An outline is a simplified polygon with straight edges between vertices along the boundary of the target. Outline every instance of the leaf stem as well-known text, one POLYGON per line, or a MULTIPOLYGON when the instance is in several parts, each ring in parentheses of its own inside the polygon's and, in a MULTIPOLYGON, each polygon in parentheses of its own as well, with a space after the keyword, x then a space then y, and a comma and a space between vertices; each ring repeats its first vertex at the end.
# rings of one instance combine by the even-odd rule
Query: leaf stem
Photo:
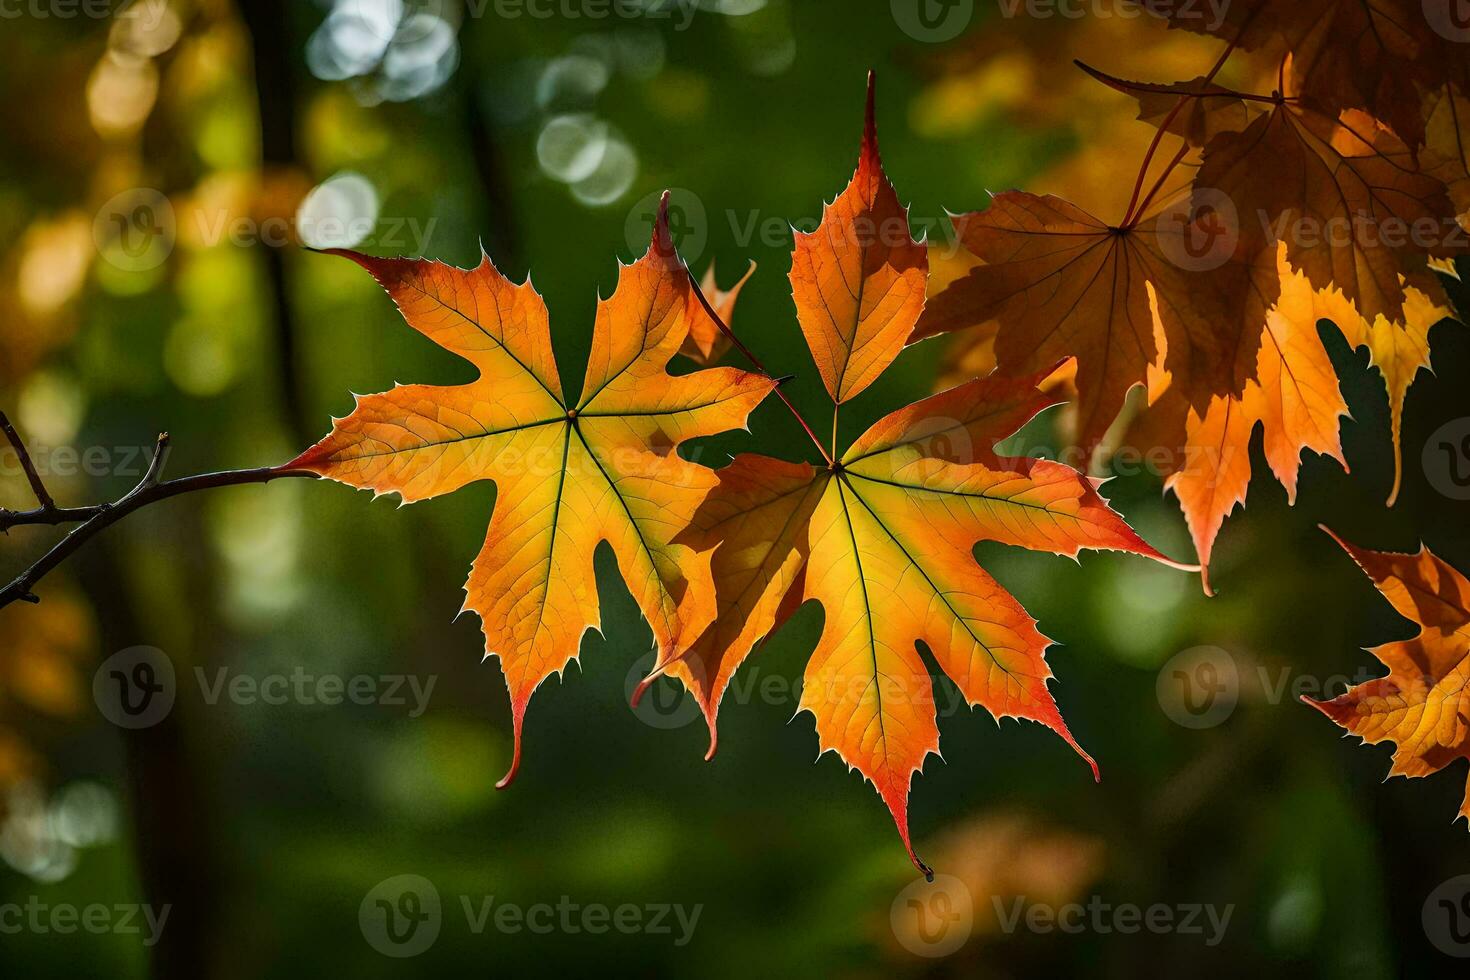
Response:
MULTIPOLYGON (((1165 132, 1192 96, 1182 96, 1158 126, 1148 148, 1136 179, 1133 191, 1121 227, 1132 227, 1141 215, 1147 202, 1141 207, 1138 203, 1144 182, 1165 132)), ((1242 26, 1240 35, 1228 44, 1204 79, 1204 84, 1208 85, 1222 69, 1236 48, 1239 36, 1243 35, 1255 13, 1254 10, 1242 26)), ((1166 169, 1155 186, 1155 190, 1165 181, 1183 155, 1182 151, 1166 169)), ((1187 140, 1185 145, 1186 151, 1188 146, 1187 140)))
POLYGON ((787 397, 781 389, 781 384, 792 376, 775 379, 751 350, 734 333, 714 309, 705 296, 698 282, 685 262, 684 268, 695 295, 706 313, 714 322, 720 330, 760 374, 776 382, 775 393, 797 421, 820 453, 829 467, 834 465, 833 455, 828 453, 810 425, 787 397))
POLYGON ((1138 209, 1140 215, 1146 212, 1150 204, 1165 182, 1187 153, 1189 148, 1187 144, 1182 146, 1158 178, 1144 197, 1138 209))

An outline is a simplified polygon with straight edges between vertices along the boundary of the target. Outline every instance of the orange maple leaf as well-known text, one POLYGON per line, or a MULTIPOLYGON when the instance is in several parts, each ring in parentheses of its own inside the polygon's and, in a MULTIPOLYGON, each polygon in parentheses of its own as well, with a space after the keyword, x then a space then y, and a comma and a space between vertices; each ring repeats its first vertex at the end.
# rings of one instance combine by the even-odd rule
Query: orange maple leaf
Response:
POLYGON ((529 281, 517 286, 499 273, 487 257, 472 271, 424 260, 383 259, 337 250, 366 268, 391 295, 410 326, 479 369, 478 380, 459 386, 408 385, 357 399, 356 408, 321 441, 288 465, 379 494, 397 492, 405 503, 439 496, 481 479, 496 482, 497 498, 487 537, 467 581, 465 607, 480 616, 488 656, 499 656, 510 694, 515 736, 514 759, 500 786, 508 784, 519 766, 525 706, 540 683, 577 657, 582 635, 601 624, 592 557, 600 541, 611 545, 627 585, 651 626, 662 663, 710 622, 715 613, 708 558, 673 540, 715 482, 712 470, 680 458, 676 448, 687 440, 743 426, 750 411, 775 387, 769 378, 731 368, 715 368, 675 377, 665 370, 695 323, 707 316, 668 232, 666 193, 646 255, 621 269, 612 298, 599 300, 583 393, 575 403, 565 399, 550 340, 547 309, 529 281))
POLYGON ((1404 323, 1390 323, 1382 317, 1369 324, 1337 289, 1317 289, 1289 263, 1283 246, 1276 256, 1283 288, 1266 322, 1254 376, 1241 395, 1218 396, 1200 412, 1174 390, 1168 373, 1155 367, 1150 376, 1150 405, 1129 439, 1135 447, 1168 447, 1176 452, 1174 465, 1164 473, 1164 487, 1175 492, 1205 572, 1205 591, 1211 591, 1207 573, 1217 536, 1230 511, 1244 503, 1251 480, 1251 434, 1260 424, 1266 460, 1290 503, 1295 505, 1302 450, 1327 455, 1347 469, 1338 428, 1349 410, 1339 391, 1338 378, 1317 331, 1318 320, 1331 320, 1354 347, 1364 347, 1388 390, 1395 458, 1394 481, 1388 504, 1393 505, 1402 479, 1401 431, 1405 397, 1415 374, 1429 365, 1429 329, 1453 314, 1419 289, 1405 288, 1404 323))
POLYGON ((1317 288, 1339 288, 1365 317, 1403 318, 1404 276, 1413 284, 1427 281, 1427 258, 1452 256, 1463 250, 1453 232, 1454 210, 1443 182, 1418 170, 1403 143, 1368 117, 1354 111, 1334 120, 1297 102, 1284 101, 1241 132, 1222 135, 1206 146, 1196 185, 1229 196, 1241 213, 1243 233, 1285 240, 1292 265, 1305 273, 1317 288), (1305 232, 1280 223, 1288 219, 1311 224, 1305 232), (1279 175, 1278 179, 1261 180, 1264 172, 1279 175), (1427 225, 1435 230, 1424 237, 1419 230, 1427 225))
POLYGON ((1038 379, 1014 380, 991 376, 922 400, 879 421, 825 469, 745 453, 724 469, 685 539, 711 551, 718 616, 672 671, 693 690, 711 728, 712 753, 718 705, 731 676, 760 640, 777 628, 796 603, 815 599, 826 611, 826 626, 805 674, 801 707, 815 715, 820 743, 871 780, 890 809, 916 867, 907 826, 907 798, 912 776, 939 747, 932 681, 915 645, 921 640, 972 705, 983 705, 995 716, 1035 719, 1056 731, 1096 769, 1069 731, 1046 684, 1052 676, 1043 656, 1049 643, 1023 608, 976 563, 971 548, 985 540, 1076 557, 1084 549, 1119 549, 1173 564, 1136 535, 1078 471, 1048 460, 999 458, 990 447, 1054 401, 1034 387, 1038 379))
POLYGON ((882 170, 874 119, 874 87, 870 82, 864 132, 857 169, 845 191, 824 208, 822 222, 814 232, 796 235, 790 279, 796 303, 799 323, 830 396, 839 406, 869 386, 899 355, 925 303, 928 257, 926 248, 911 238, 907 212, 882 170))
POLYGON ((1424 290, 1405 286, 1404 319, 1400 322, 1391 322, 1380 316, 1371 322, 1350 309, 1339 315, 1323 314, 1336 322, 1341 332, 1351 345, 1368 351, 1371 365, 1380 372, 1388 397, 1395 468, 1393 482, 1387 501, 1387 506, 1393 506, 1400 492, 1403 476, 1402 434, 1404 410, 1408 391, 1419 372, 1431 369, 1430 329, 1443 321, 1457 319, 1440 289, 1426 286, 1424 290))
POLYGON ((1244 504, 1251 476, 1250 441, 1258 423, 1262 426, 1267 463, 1294 503, 1302 450, 1324 454, 1345 465, 1339 437, 1339 418, 1348 414, 1329 355, 1318 336, 1317 323, 1320 318, 1340 319, 1355 312, 1339 293, 1314 290, 1305 277, 1291 269, 1283 251, 1278 255, 1281 295, 1267 316, 1253 377, 1240 395, 1215 396, 1203 412, 1195 408, 1173 388, 1167 372, 1156 370, 1151 377, 1149 411, 1134 433, 1135 444, 1175 448, 1175 465, 1166 475, 1165 486, 1177 496, 1196 546, 1206 592, 1210 591, 1208 570, 1215 540, 1226 517, 1238 504, 1244 504))
MULTIPOLYGON (((1332 534, 1400 614, 1422 627, 1416 637, 1383 645, 1370 650, 1390 670, 1388 675, 1356 686, 1328 702, 1302 698, 1340 726, 1371 744, 1390 741, 1396 744, 1391 774, 1418 778, 1440 770, 1461 758, 1470 758, 1470 580, 1423 547, 1414 555, 1374 552, 1354 546, 1332 534)), ((1458 816, 1470 819, 1470 788, 1467 784, 1467 796, 1458 816)))
MULTIPOLYGON (((1043 656, 1049 642, 1017 602, 979 566, 972 551, 979 541, 993 541, 1075 557, 1084 549, 1117 549, 1168 561, 1135 534, 1098 494, 1094 483, 1071 468, 1046 460, 1001 458, 992 447, 1054 401, 1036 389, 1039 379, 992 376, 931 396, 878 421, 842 452, 835 447, 824 467, 745 454, 724 469, 683 539, 711 555, 718 615, 670 671, 692 689, 709 723, 713 752, 718 705, 731 676, 759 642, 802 602, 815 599, 825 610, 824 630, 806 669, 800 708, 814 714, 820 744, 871 780, 891 812, 912 862, 929 874, 911 847, 907 819, 909 784, 939 743, 932 679, 917 649, 921 641, 971 705, 983 705, 995 716, 1035 719, 1053 729, 1096 768, 1071 735, 1047 686, 1052 676, 1043 656)), ((815 233, 800 241, 792 281, 798 316, 835 407, 872 380, 896 357, 920 314, 926 257, 905 228, 876 253, 851 250, 862 229, 894 215, 893 190, 879 167, 871 91, 859 172, 815 233), (907 298, 912 272, 919 272, 918 303, 907 298)))
POLYGON ((1271 471, 1286 490, 1289 503, 1295 504, 1301 452, 1308 450, 1328 456, 1347 468, 1340 441, 1340 419, 1350 413, 1339 391, 1338 377, 1318 333, 1318 321, 1331 320, 1352 346, 1368 349, 1371 364, 1379 370, 1388 393, 1396 471, 1388 505, 1395 501, 1402 481, 1402 418, 1407 391, 1418 371, 1429 367, 1429 330, 1453 313, 1418 289, 1406 287, 1405 322, 1391 323, 1381 317, 1370 324, 1338 290, 1316 290, 1304 275, 1291 269, 1283 246, 1278 255, 1282 294, 1268 316, 1265 334, 1257 357, 1256 376, 1239 396, 1218 396, 1201 413, 1174 390, 1167 372, 1156 368, 1150 374, 1150 408, 1131 433, 1134 446, 1176 448, 1175 464, 1165 472, 1165 487, 1176 494, 1193 537, 1207 592, 1213 545, 1228 514, 1245 502, 1251 475, 1250 442, 1258 422, 1262 428, 1264 453, 1271 471))

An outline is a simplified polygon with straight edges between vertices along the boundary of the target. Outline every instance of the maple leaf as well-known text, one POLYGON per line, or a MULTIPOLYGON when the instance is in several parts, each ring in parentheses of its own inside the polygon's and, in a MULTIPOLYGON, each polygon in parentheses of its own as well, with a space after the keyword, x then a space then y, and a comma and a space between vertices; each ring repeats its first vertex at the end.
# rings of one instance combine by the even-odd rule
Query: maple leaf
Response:
POLYGON ((1368 117, 1349 112, 1339 121, 1285 100, 1245 130, 1219 136, 1206 146, 1196 185, 1230 196, 1242 213, 1257 219, 1245 224, 1252 234, 1266 235, 1267 226, 1285 216, 1309 223, 1312 230, 1305 234, 1286 228, 1273 236, 1285 240, 1292 265, 1304 272, 1317 288, 1337 287, 1369 318, 1403 319, 1404 276, 1412 283, 1427 281, 1427 256, 1447 257, 1464 250, 1453 233, 1454 210, 1443 182, 1416 169, 1404 144, 1368 117), (1416 229, 1427 226, 1436 230, 1426 239, 1416 229), (1264 171, 1277 177, 1262 181, 1264 171))
POLYGON ((832 750, 871 781, 889 807, 916 867, 907 827, 907 796, 912 777, 939 745, 932 682, 915 645, 921 641, 971 705, 984 705, 995 717, 1029 718, 1056 730, 1096 770, 1096 765, 1072 737, 1046 684, 1052 676, 1043 656, 1049 643, 1017 602, 979 567, 970 549, 983 540, 1074 556, 1084 549, 1117 549, 1169 561, 1139 538, 1097 493, 1093 483, 1070 467, 1040 459, 1003 459, 989 448, 1054 401, 1035 388, 1036 379, 1016 380, 991 376, 931 397, 880 420, 827 469, 744 453, 724 469, 686 539, 711 550, 718 613, 714 622, 672 671, 693 689, 714 735, 719 700, 736 668, 791 609, 791 595, 822 603, 827 623, 805 673, 801 708, 815 715, 822 750, 832 750), (970 458, 950 459, 956 442, 974 446, 970 458))
MULTIPOLYGON (((1370 652, 1389 669, 1388 675, 1358 685, 1328 702, 1302 698, 1337 724, 1371 744, 1390 741, 1396 744, 1391 774, 1418 778, 1443 769, 1459 758, 1470 758, 1470 580, 1423 547, 1414 555, 1376 552, 1354 546, 1324 527, 1354 559, 1396 610, 1422 628, 1416 637, 1375 647, 1370 652)), ((1470 821, 1470 787, 1459 815, 1470 821)))
MULTIPOLYGON (((996 366, 994 343, 997 324, 993 320, 956 329, 941 356, 934 389, 936 393, 992 373, 996 366)), ((930 272, 925 320, 937 295, 943 295, 951 283, 979 265, 981 261, 966 250, 930 245, 930 272)), ((1046 392, 1057 391, 1069 403, 1075 396, 1075 358, 1059 366, 1039 387, 1046 392)))
MULTIPOLYGON (((1001 458, 992 447, 1054 401, 1036 388, 1039 377, 977 379, 889 414, 821 467, 744 453, 725 468, 682 539, 710 555, 718 614, 702 635, 668 670, 692 688, 715 737, 718 704, 731 676, 754 648, 802 602, 816 600, 826 612, 824 630, 805 671, 800 708, 813 714, 822 751, 832 750, 871 781, 890 810, 913 864, 930 875, 910 843, 907 813, 911 778, 939 747, 932 680, 918 650, 921 642, 971 705, 983 705, 996 717, 1030 718, 1052 728, 1098 771, 1070 733, 1048 688, 1047 640, 1016 600, 983 570, 972 553, 977 542, 992 541, 1075 557, 1084 549, 1115 549, 1168 561, 1136 535, 1097 493, 1096 485, 1074 469, 1046 460, 1001 458)), ((923 252, 894 239, 883 251, 884 260, 853 261, 846 244, 873 218, 864 209, 833 206, 816 232, 797 245, 800 260, 791 278, 799 318, 835 407, 881 372, 918 320, 919 304, 907 302, 893 315, 884 301, 866 301, 875 282, 899 288, 909 268, 924 269, 923 252), (845 288, 816 288, 804 271, 829 269, 845 288), (847 296, 846 315, 833 316, 833 296, 847 296)), ((892 188, 878 166, 871 86, 859 174, 838 204, 859 192, 891 216, 892 188)))
MULTIPOLYGON (((1215 205, 1223 198, 1238 215, 1238 231, 1246 241, 1268 247, 1285 240, 1291 263, 1322 289, 1337 287, 1365 316, 1403 319, 1404 279, 1415 285, 1429 284, 1428 257, 1451 257, 1464 251, 1464 235, 1455 233, 1455 211, 1444 178, 1422 169, 1407 145, 1375 119, 1355 110, 1334 114, 1295 90, 1261 98, 1201 82, 1158 84, 1124 81, 1087 69, 1104 82, 1139 98, 1141 119, 1196 139, 1207 134, 1193 192, 1196 202, 1215 205), (1271 108, 1240 128, 1242 99, 1266 103, 1271 108), (1183 108, 1175 115, 1162 111, 1170 98, 1183 108)), ((1452 173, 1452 159, 1441 168, 1452 173)))
POLYGON ((978 297, 969 296, 966 287, 953 288, 984 262, 961 243, 952 245, 930 244, 928 251, 928 276, 925 306, 916 330, 925 337, 946 333, 957 333, 973 329, 984 335, 985 354, 978 356, 975 371, 966 375, 963 380, 987 374, 995 367, 994 350, 994 335, 998 326, 993 320, 978 321, 975 309, 978 297))
POLYGON ((876 88, 869 82, 864 132, 857 169, 847 187, 832 203, 824 206, 822 222, 813 233, 797 233, 790 276, 801 328, 829 394, 837 404, 844 403, 870 385, 899 355, 925 303, 928 257, 925 247, 911 238, 907 212, 883 172, 877 141, 873 101, 876 88))
POLYGON ((1290 267, 1282 248, 1278 255, 1281 295, 1269 314, 1256 359, 1255 377, 1239 396, 1217 396, 1202 413, 1172 389, 1166 372, 1157 371, 1151 379, 1150 411, 1133 436, 1138 445, 1178 447, 1176 466, 1166 475, 1165 487, 1176 494, 1194 541, 1206 592, 1210 592, 1209 573, 1213 544, 1227 515, 1245 501, 1251 475, 1250 442, 1257 423, 1263 428, 1263 444, 1268 465, 1294 504, 1302 451, 1309 450, 1329 456, 1346 467, 1339 438, 1339 419, 1348 414, 1332 363, 1318 335, 1317 322, 1323 318, 1340 320, 1357 314, 1340 293, 1314 290, 1309 281, 1290 267))
POLYGON ((1291 504, 1295 504, 1301 452, 1309 450, 1330 457, 1347 469, 1340 441, 1340 419, 1350 413, 1341 395, 1336 372, 1318 334, 1317 322, 1330 319, 1353 347, 1367 348, 1371 365, 1379 370, 1389 394, 1396 473, 1388 504, 1396 499, 1402 478, 1401 430, 1405 397, 1416 373, 1429 365, 1428 330, 1453 313, 1443 303, 1412 287, 1406 288, 1405 322, 1391 323, 1381 317, 1370 324, 1338 290, 1318 290, 1286 260, 1284 245, 1277 253, 1282 294, 1268 316, 1266 330, 1257 356, 1256 377, 1239 396, 1219 396, 1200 412, 1173 390, 1166 370, 1151 371, 1149 410, 1131 433, 1134 446, 1178 447, 1175 466, 1166 473, 1165 487, 1174 492, 1185 515, 1209 589, 1208 571, 1214 542, 1227 516, 1239 505, 1244 505, 1251 476, 1250 444, 1255 427, 1262 426, 1265 458, 1291 504))
POLYGON ((1445 183, 1453 205, 1461 217, 1461 224, 1470 229, 1470 102, 1459 85, 1448 84, 1428 95, 1425 106, 1426 128, 1426 144, 1421 155, 1421 164, 1425 172, 1445 183))
POLYGON ((1196 265, 1189 260, 1191 242, 1207 217, 1205 208, 1182 214, 1173 200, 1144 216, 1116 226, 1108 224, 1061 198, 1012 191, 995 196, 988 210, 954 217, 958 239, 983 262, 936 296, 934 311, 919 322, 912 340, 994 319, 999 325, 994 347, 999 371, 1016 378, 1039 373, 1075 356, 1079 443, 1090 453, 1116 418, 1130 389, 1144 382, 1159 353, 1154 327, 1156 316, 1166 334, 1170 370, 1195 404, 1218 392, 1240 391, 1246 379, 1239 366, 1249 364, 1278 284, 1275 274, 1263 275, 1263 260, 1239 248, 1240 236, 1204 234, 1206 241, 1219 241, 1225 253, 1196 265))
POLYGON ((1291 53, 1291 77, 1296 89, 1334 114, 1350 107, 1365 110, 1391 125, 1400 138, 1415 147, 1423 142, 1424 130, 1416 81, 1431 87, 1443 80, 1457 56, 1440 46, 1425 16, 1423 0, 1231 0, 1217 17, 1205 16, 1201 8, 1190 5, 1168 5, 1158 11, 1176 27, 1221 37, 1246 50, 1276 54, 1283 49, 1291 53))
POLYGON ((1137 119, 1179 137, 1191 146, 1202 147, 1219 134, 1244 130, 1258 114, 1255 106, 1244 99, 1238 93, 1203 76, 1189 81, 1165 84, 1123 80, 1078 61, 1077 66, 1097 80, 1136 99, 1139 105, 1137 119))
POLYGON ((1404 320, 1395 324, 1380 316, 1371 322, 1352 310, 1326 316, 1335 321, 1350 345, 1368 350, 1371 365, 1379 371, 1385 385, 1389 404, 1395 469, 1392 487, 1387 500, 1387 506, 1393 506, 1400 492, 1403 476, 1402 428, 1407 392, 1419 372, 1431 368, 1429 337, 1430 329, 1446 319, 1457 319, 1438 288, 1422 290, 1405 286, 1404 320))
MULTIPOLYGON (((713 365, 729 349, 730 339, 716 321, 704 315, 691 321, 688 334, 680 350, 681 354, 704 366, 713 365)), ((712 260, 705 273, 700 288, 721 322, 726 325, 732 324, 734 309, 740 293, 756 270, 756 264, 752 261, 744 275, 727 291, 718 287, 715 271, 715 264, 712 260)))
POLYGON ((463 386, 401 385, 385 393, 359 397, 351 415, 335 421, 331 433, 288 465, 379 494, 396 492, 405 503, 436 497, 481 479, 495 481, 497 496, 487 536, 468 577, 465 607, 481 618, 488 656, 499 656, 511 698, 516 750, 504 786, 519 767, 525 707, 536 687, 577 657, 582 634, 601 625, 592 554, 602 541, 610 543, 625 581, 652 629, 663 663, 681 643, 682 630, 696 635, 715 615, 707 559, 673 540, 715 481, 711 470, 681 458, 676 448, 687 440, 743 426, 749 413, 775 385, 769 378, 731 368, 715 368, 675 377, 665 370, 694 323, 707 316, 669 234, 665 193, 647 254, 620 269, 616 291, 598 304, 583 393, 575 403, 565 399, 553 352, 546 306, 529 282, 517 286, 499 273, 487 256, 473 271, 421 259, 381 259, 334 249, 362 266, 387 290, 411 327, 478 368, 477 380, 463 386))

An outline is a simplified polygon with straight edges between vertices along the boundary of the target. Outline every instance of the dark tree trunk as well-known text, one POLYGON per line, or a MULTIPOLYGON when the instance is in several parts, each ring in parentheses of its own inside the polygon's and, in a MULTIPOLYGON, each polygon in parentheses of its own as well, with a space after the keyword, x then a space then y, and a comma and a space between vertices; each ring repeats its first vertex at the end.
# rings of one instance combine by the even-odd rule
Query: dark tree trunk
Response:
MULTIPOLYGON (((286 0, 243 0, 239 8, 251 40, 260 129, 263 172, 268 176, 297 166, 296 113, 299 49, 291 29, 292 13, 286 0)), ((276 351, 285 421, 294 443, 303 447, 315 440, 311 434, 315 428, 307 414, 294 318, 291 306, 284 246, 261 241, 256 245, 263 253, 271 293, 276 351)))

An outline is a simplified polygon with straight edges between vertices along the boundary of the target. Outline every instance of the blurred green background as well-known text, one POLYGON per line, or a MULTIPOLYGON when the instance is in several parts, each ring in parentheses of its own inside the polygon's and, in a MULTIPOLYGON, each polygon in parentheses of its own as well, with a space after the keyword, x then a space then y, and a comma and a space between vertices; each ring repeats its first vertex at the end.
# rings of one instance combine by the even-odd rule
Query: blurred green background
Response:
MULTIPOLYGON (((525 761, 513 789, 493 790, 510 757, 508 698, 459 591, 494 504, 487 483, 403 510, 338 486, 294 481, 189 496, 134 514, 40 586, 43 603, 0 611, 0 906, 171 905, 159 943, 125 932, 0 927, 0 970, 11 976, 431 976, 462 969, 521 976, 580 971, 679 977, 826 976, 1425 976, 1451 968, 1422 922, 1429 893, 1470 866, 1461 771, 1385 783, 1389 750, 1360 748, 1294 697, 1379 671, 1362 648, 1412 633, 1317 523, 1367 547, 1411 551, 1421 540, 1459 568, 1470 567, 1467 506, 1436 491, 1419 460, 1432 432, 1465 414, 1470 337, 1451 322, 1435 328, 1435 375, 1421 375, 1407 401, 1405 492, 1385 510, 1392 463, 1382 382, 1330 327, 1323 331, 1354 415, 1342 432, 1352 475, 1311 456, 1295 509, 1257 463, 1248 511, 1226 521, 1207 600, 1193 577, 1113 554, 1064 559, 986 546, 980 557, 1053 637, 1054 691, 1075 735, 1103 767, 1100 786, 1057 737, 960 708, 939 679, 943 749, 914 785, 911 817, 918 851, 950 882, 946 903, 921 890, 874 792, 817 745, 793 689, 820 629, 821 609, 809 606, 752 658, 724 702, 720 755, 706 764, 704 726, 671 688, 633 712, 627 690, 647 665, 652 640, 606 552, 598 560, 605 635, 588 634, 579 666, 539 691, 527 716, 525 761), (367 676, 434 684, 424 712, 406 704, 209 703, 194 670, 209 677, 367 676), (177 704, 159 724, 132 732, 107 723, 92 700, 93 675, 105 657, 140 644, 162 649, 179 675, 177 704), (1233 908, 1222 938, 1180 930, 1007 930, 1004 920, 1016 895, 1032 903, 1233 908), (699 908, 692 934, 641 932, 475 928, 464 912, 499 904, 699 908), (368 936, 375 886, 406 873, 432 881, 444 910, 437 941, 409 959, 383 956, 368 936), (1209 727, 1180 725, 1172 657, 1199 648, 1240 683, 1209 727), (925 915, 964 941, 939 957, 925 915)), ((734 326, 823 432, 831 411, 797 331, 787 280, 792 224, 808 228, 853 172, 867 68, 876 68, 884 163, 920 230, 943 241, 946 212, 983 207, 987 190, 1066 190, 1085 205, 1125 196, 1149 133, 1121 99, 1070 67, 1077 55, 1121 74, 1171 80, 1203 73, 1219 48, 1142 18, 1004 18, 992 4, 959 4, 964 30, 928 27, 901 4, 844 0, 399 5, 395 0, 142 0, 132 5, 15 4, 0 29, 0 398, 64 504, 114 499, 135 482, 157 431, 172 433, 171 475, 281 463, 319 437, 359 391, 468 380, 467 367, 406 328, 375 284, 356 267, 298 246, 339 243, 472 265, 482 245, 517 280, 530 270, 549 307, 563 376, 581 374, 596 300, 645 244, 657 192, 672 187, 683 252, 697 272, 716 261, 722 285, 757 261, 734 326)), ((932 389, 958 352, 934 340, 910 351, 842 417, 844 436, 932 389)), ((1148 540, 1181 559, 1191 554, 1181 515, 1154 474, 1119 476, 1106 493, 1148 540)), ((750 427, 698 447, 706 463, 745 449, 802 459, 801 432, 772 400, 750 427)), ((52 528, 18 528, 3 543, 0 573, 14 575, 58 537, 52 528)), ((12 454, 0 479, 0 506, 33 506, 12 454)), ((1066 413, 1052 411, 1026 435, 1056 448, 1066 413)))

